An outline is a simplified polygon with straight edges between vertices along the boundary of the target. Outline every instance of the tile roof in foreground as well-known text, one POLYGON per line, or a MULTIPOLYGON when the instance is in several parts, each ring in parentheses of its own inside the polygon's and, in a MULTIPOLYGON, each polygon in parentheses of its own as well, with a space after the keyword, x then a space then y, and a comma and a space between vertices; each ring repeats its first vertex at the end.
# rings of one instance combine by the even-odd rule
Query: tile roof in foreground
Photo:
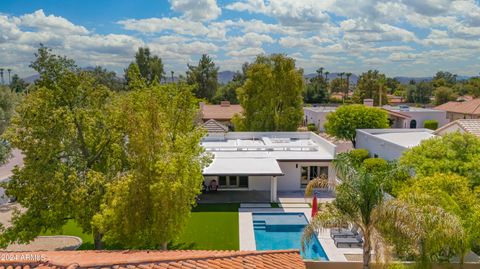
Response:
POLYGON ((224 133, 228 132, 228 127, 224 125, 213 119, 208 119, 203 125, 203 126, 207 131, 209 133, 224 133))
POLYGON ((12 252, 4 253, 6 258, 0 262, 0 268, 33 269, 33 268, 52 269, 100 268, 131 269, 164 269, 168 268, 183 269, 183 268, 226 269, 254 268, 261 269, 304 269, 305 265, 297 250, 253 251, 215 251, 185 250, 183 251, 58 251, 36 252, 12 252), (38 259, 40 256, 44 258, 40 262, 38 259))

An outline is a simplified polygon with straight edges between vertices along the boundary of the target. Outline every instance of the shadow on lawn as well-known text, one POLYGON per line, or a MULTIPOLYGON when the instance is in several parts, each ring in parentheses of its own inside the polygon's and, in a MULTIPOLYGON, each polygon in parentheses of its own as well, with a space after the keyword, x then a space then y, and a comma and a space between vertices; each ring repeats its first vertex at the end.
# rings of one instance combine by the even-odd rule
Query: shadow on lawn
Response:
POLYGON ((236 203, 226 203, 224 204, 197 204, 194 208, 193 207, 191 212, 238 212, 238 210, 240 206, 240 204, 236 203))

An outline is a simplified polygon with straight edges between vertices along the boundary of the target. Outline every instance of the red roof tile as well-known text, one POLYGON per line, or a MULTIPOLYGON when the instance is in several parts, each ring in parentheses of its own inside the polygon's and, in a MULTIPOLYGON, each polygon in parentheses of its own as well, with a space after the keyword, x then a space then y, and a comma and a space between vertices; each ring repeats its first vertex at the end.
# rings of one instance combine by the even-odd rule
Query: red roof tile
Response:
POLYGON ((297 250, 255 251, 215 251, 188 250, 184 251, 64 251, 30 252, 11 252, 7 254, 16 259, 4 259, 0 264, 7 267, 18 268, 66 269, 85 268, 113 268, 118 269, 123 268, 134 269, 138 268, 145 269, 153 269, 176 268, 180 269, 193 268, 223 268, 227 269, 246 268, 271 269, 285 268, 286 269, 304 269, 305 266, 297 250), (37 260, 42 254, 43 260, 37 260))
POLYGON ((435 109, 440 110, 448 111, 449 112, 465 114, 472 115, 480 115, 480 97, 469 101, 459 102, 452 101, 435 107, 435 109))
POLYGON ((205 120, 211 119, 220 120, 231 120, 231 119, 234 115, 238 113, 238 114, 243 112, 243 108, 239 105, 234 104, 231 104, 227 105, 204 105, 202 111, 202 119, 205 120))

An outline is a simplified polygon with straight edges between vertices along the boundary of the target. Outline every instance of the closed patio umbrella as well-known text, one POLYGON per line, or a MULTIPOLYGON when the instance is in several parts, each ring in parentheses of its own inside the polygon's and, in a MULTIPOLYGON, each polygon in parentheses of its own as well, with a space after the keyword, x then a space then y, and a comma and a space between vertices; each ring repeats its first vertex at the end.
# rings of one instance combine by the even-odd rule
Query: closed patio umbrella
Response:
POLYGON ((317 216, 318 210, 318 203, 316 193, 314 193, 314 195, 312 203, 312 214, 311 212, 312 219, 316 214, 317 216))

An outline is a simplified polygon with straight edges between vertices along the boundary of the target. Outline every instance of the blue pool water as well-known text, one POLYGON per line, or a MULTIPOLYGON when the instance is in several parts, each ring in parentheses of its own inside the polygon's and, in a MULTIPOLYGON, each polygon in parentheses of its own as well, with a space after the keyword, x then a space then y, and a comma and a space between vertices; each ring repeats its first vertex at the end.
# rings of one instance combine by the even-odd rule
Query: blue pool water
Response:
MULTIPOLYGON (((301 249, 301 239, 304 227, 309 223, 303 213, 253 213, 253 221, 256 246, 257 250, 271 250, 294 249, 301 249)), ((301 252, 302 257, 305 259, 324 260, 328 260, 328 258, 318 239, 314 237, 305 252, 301 252)))

